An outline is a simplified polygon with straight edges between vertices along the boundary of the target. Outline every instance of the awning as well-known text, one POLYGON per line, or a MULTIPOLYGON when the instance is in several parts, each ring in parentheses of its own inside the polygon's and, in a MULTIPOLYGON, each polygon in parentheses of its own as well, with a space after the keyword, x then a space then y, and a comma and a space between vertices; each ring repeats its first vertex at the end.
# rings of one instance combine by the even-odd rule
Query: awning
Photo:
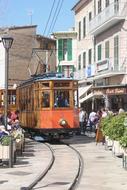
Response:
POLYGON ((87 100, 92 98, 93 96, 94 98, 94 94, 92 93, 88 94, 90 95, 83 97, 85 98, 79 99, 79 103, 82 103, 87 100))
POLYGON ((91 92, 89 95, 84 97, 85 98, 79 99, 79 103, 83 103, 83 102, 93 98, 94 97, 98 97, 103 96, 103 94, 99 94, 91 92))
POLYGON ((82 96, 86 94, 88 90, 93 86, 91 85, 90 85, 83 87, 79 87, 78 90, 79 95, 79 99, 81 99, 82 96))

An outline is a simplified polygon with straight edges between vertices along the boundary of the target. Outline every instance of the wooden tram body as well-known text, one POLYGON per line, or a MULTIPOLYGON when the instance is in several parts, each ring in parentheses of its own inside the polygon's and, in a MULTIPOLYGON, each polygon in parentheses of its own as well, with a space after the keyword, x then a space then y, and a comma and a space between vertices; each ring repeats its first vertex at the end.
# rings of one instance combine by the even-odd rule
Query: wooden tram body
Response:
POLYGON ((78 81, 75 80, 71 78, 65 78, 60 75, 51 73, 53 74, 47 74, 34 77, 17 87, 17 107, 20 111, 20 118, 21 126, 25 129, 26 129, 44 134, 49 135, 58 135, 70 132, 79 130, 78 106, 78 81))
MULTIPOLYGON (((13 111, 15 111, 17 109, 16 106, 16 89, 10 88, 8 90, 8 110, 13 111)), ((5 89, 0 89, 0 113, 4 114, 5 108, 5 89)))

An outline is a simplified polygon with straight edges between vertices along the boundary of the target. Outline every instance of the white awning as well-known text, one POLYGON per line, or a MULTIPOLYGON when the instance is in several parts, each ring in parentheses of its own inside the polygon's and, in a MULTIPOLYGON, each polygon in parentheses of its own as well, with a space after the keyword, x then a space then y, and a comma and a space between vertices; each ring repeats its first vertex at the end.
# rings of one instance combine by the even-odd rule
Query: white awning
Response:
POLYGON ((94 98, 94 94, 92 93, 88 94, 90 95, 83 97, 85 98, 79 99, 79 103, 82 103, 87 100, 92 98, 93 96, 94 98))
POLYGON ((84 103, 82 102, 89 100, 87 99, 92 99, 94 97, 98 97, 103 96, 103 94, 99 94, 91 92, 89 95, 84 97, 85 98, 79 99, 79 103, 84 103))
POLYGON ((93 85, 89 85, 84 87, 79 87, 78 90, 79 95, 79 99, 84 95, 86 94, 84 93, 88 93, 87 92, 92 86, 93 85))

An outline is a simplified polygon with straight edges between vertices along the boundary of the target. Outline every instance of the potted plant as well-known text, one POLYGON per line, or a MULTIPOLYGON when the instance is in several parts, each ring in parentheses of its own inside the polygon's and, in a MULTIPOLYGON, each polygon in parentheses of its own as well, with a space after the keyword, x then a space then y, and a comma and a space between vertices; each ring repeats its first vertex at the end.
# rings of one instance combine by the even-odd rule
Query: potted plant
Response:
POLYGON ((108 149, 112 149, 112 146, 113 142, 110 138, 110 135, 111 131, 110 133, 111 126, 111 122, 113 115, 108 115, 110 116, 101 119, 101 128, 102 132, 105 137, 105 143, 108 148, 108 149))
POLYGON ((115 155, 118 156, 122 155, 123 151, 123 150, 120 145, 119 140, 120 142, 121 137, 123 137, 125 131, 124 120, 126 116, 126 114, 125 113, 121 113, 121 114, 114 116, 111 121, 110 135, 109 136, 113 141, 113 146, 112 150, 115 155))

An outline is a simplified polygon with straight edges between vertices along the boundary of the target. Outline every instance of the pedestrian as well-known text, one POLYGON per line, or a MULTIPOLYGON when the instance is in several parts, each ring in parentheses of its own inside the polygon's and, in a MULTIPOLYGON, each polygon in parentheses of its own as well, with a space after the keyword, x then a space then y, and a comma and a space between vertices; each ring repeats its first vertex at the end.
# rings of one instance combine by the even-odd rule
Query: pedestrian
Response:
POLYGON ((85 120, 85 112, 82 107, 81 109, 80 107, 79 115, 79 119, 80 129, 80 133, 81 135, 85 134, 85 128, 84 124, 85 120))
POLYGON ((92 110, 89 115, 89 119, 88 122, 90 127, 91 133, 92 131, 93 127, 95 131, 95 126, 96 112, 93 110, 92 110))

